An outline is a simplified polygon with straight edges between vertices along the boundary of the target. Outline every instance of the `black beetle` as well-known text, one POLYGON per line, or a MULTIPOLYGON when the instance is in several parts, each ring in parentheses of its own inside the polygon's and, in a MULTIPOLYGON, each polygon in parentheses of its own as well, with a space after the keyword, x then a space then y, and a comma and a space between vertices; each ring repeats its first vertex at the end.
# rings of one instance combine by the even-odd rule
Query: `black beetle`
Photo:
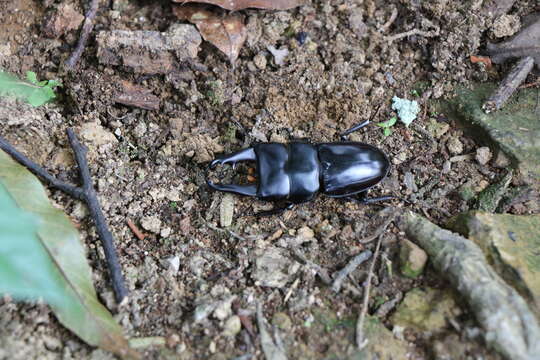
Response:
POLYGON ((259 143, 249 148, 217 158, 210 163, 208 170, 214 169, 217 165, 232 164, 233 168, 238 161, 256 161, 258 184, 241 185, 215 183, 207 179, 208 186, 215 190, 259 198, 265 201, 284 201, 288 206, 258 214, 267 215, 279 213, 287 209, 291 209, 294 205, 312 200, 319 192, 331 197, 354 200, 364 204, 393 199, 394 195, 375 198, 366 198, 367 191, 383 180, 390 170, 390 163, 387 157, 380 149, 368 144, 357 142, 343 141, 345 136, 367 125, 371 121, 367 120, 342 134, 342 141, 338 142, 312 144, 306 141, 285 144, 277 143, 259 143))

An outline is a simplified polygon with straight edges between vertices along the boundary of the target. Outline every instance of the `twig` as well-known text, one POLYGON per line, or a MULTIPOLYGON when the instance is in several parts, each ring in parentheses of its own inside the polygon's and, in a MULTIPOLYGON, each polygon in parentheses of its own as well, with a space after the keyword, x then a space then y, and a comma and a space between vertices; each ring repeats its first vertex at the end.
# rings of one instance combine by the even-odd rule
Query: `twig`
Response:
POLYGON ((395 218, 396 216, 396 212, 394 211, 393 213, 389 215, 385 221, 377 228, 373 234, 365 238, 359 240, 360 243, 363 244, 369 243, 373 241, 379 237, 386 229, 395 218))
POLYGON ((439 30, 437 29, 434 31, 423 31, 415 28, 409 31, 390 36, 388 36, 385 38, 388 42, 392 42, 408 36, 419 35, 426 37, 435 37, 439 35, 439 30))
POLYGON ((503 106, 522 83, 534 66, 534 60, 531 56, 526 56, 519 61, 512 69, 508 75, 506 76, 497 89, 488 99, 483 105, 482 107, 486 113, 489 113, 498 110, 503 106))
POLYGON ((143 240, 145 239, 146 235, 146 234, 141 231, 130 219, 127 219, 126 222, 128 226, 137 238, 142 241, 143 240))
POLYGON ((305 265, 313 269, 321 279, 326 285, 331 285, 332 281, 326 269, 323 268, 319 265, 314 263, 306 258, 304 254, 297 248, 293 248, 292 251, 294 256, 301 262, 305 265))
POLYGON ((215 231, 220 232, 227 233, 234 238, 241 241, 246 242, 247 242, 247 239, 243 237, 232 231, 233 230, 219 228, 215 226, 209 222, 204 222, 205 225, 209 228, 215 231))
POLYGON ((109 230, 101 209, 96 193, 93 187, 91 178, 86 158, 87 149, 79 142, 72 129, 68 129, 67 133, 70 144, 74 153, 82 183, 81 187, 77 187, 61 181, 33 162, 0 137, 0 148, 10 155, 18 162, 25 166, 33 173, 44 180, 51 186, 77 199, 84 201, 87 205, 93 219, 103 247, 108 268, 117 302, 121 303, 123 299, 127 296, 127 291, 114 245, 112 233, 109 230))
POLYGON ((94 19, 96 15, 99 3, 99 0, 90 0, 89 8, 85 15, 85 20, 81 32, 79 40, 75 49, 72 54, 66 62, 66 67, 70 70, 74 68, 83 52, 89 37, 94 25, 94 19))
POLYGON ((381 32, 386 32, 394 22, 396 20, 398 13, 398 11, 396 7, 394 6, 390 17, 386 23, 378 30, 381 32))
POLYGON ((403 297, 403 293, 399 292, 393 299, 386 302, 379 307, 375 313, 375 316, 382 318, 386 316, 391 310, 395 308, 396 304, 400 302, 403 297))
POLYGON ((379 236, 379 239, 377 243, 376 248, 370 268, 368 275, 366 287, 364 291, 364 296, 363 300, 362 309, 358 317, 356 328, 356 342, 359 349, 363 349, 367 345, 368 341, 367 339, 364 339, 364 323, 368 308, 369 295, 371 287, 371 282, 373 277, 374 269, 382 241, 382 236, 379 236))
POLYGON ((520 86, 519 85, 519 89, 524 89, 532 87, 540 86, 540 80, 538 80, 531 83, 525 84, 524 84, 520 86))
POLYGON ((371 257, 372 253, 370 250, 366 250, 357 255, 349 261, 349 262, 342 270, 338 271, 336 275, 332 284, 332 290, 335 292, 339 292, 341 288, 343 282, 348 275, 352 272, 361 264, 366 261, 371 257))

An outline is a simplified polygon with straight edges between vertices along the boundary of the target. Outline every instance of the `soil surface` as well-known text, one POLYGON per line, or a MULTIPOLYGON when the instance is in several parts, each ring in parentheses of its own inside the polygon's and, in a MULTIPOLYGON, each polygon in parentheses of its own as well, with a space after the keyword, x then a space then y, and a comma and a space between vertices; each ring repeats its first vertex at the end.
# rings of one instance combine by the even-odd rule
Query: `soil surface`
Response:
MULTIPOLYGON (((234 66, 210 43, 203 42, 196 59, 177 64, 173 75, 143 75, 99 63, 94 35, 75 71, 68 73, 61 68, 77 41, 77 30, 53 40, 42 36, 47 7, 56 1, 22 1, 0 2, 0 68, 23 77, 26 71, 35 71, 40 79, 61 79, 60 100, 37 109, 12 100, 0 100, 15 121, 1 121, 0 134, 28 156, 62 179, 78 181, 65 130, 73 126, 89 149, 90 169, 116 243, 130 292, 130 304, 118 310, 107 277, 102 249, 84 205, 53 189, 50 198, 79 224, 100 299, 113 311, 129 338, 163 336, 167 345, 141 349, 146 359, 264 359, 256 322, 256 303, 262 302, 265 316, 279 331, 290 359, 344 359, 354 344, 355 319, 360 309, 370 260, 356 269, 337 294, 295 256, 295 251, 332 274, 363 250, 374 250, 375 242, 362 244, 357 240, 371 235, 385 220, 385 206, 408 207, 440 224, 470 207, 459 191, 464 184, 478 192, 505 172, 492 162, 483 165, 474 159, 478 146, 453 120, 439 110, 435 99, 450 98, 456 86, 471 86, 476 82, 499 81, 508 68, 501 66, 488 70, 481 64, 472 64, 468 56, 480 54, 487 40, 493 41, 492 21, 483 10, 482 1, 319 1, 288 11, 243 10, 249 36, 234 66), (273 204, 211 191, 205 183, 207 162, 219 153, 236 151, 258 141, 285 142, 302 137, 317 142, 338 141, 340 132, 374 115, 374 122, 385 121, 396 115, 390 107, 393 95, 418 101, 422 108, 417 120, 408 128, 399 122, 389 137, 373 124, 351 135, 349 139, 373 144, 383 150, 393 162, 390 175, 370 192, 370 196, 393 195, 402 199, 367 206, 322 196, 279 216, 255 217, 251 214, 272 208, 273 204), (161 101, 159 110, 153 111, 116 104, 113 99, 122 79, 146 88, 161 101), (276 280, 259 268, 271 248, 290 272, 274 287, 262 286, 276 280), (283 65, 277 65, 267 46, 290 49, 283 65), (126 223, 129 218, 147 234, 144 240, 137 239, 126 223), (201 303, 220 306, 195 323, 201 303), (414 29, 426 32, 390 41, 388 37, 414 29), (234 329, 234 315, 243 319, 242 329, 234 329), (223 227, 230 213, 234 208, 232 225, 223 227)), ((110 356, 85 344, 59 324, 45 304, 17 304, 5 299, 0 301, 0 359, 102 359, 110 356)), ((370 315, 383 304, 417 287, 447 288, 447 284, 429 268, 414 281, 399 274, 399 244, 406 236, 392 225, 384 233, 369 304, 370 315)), ((404 339, 410 359, 444 358, 444 349, 460 342, 463 356, 499 359, 473 333, 477 326, 464 305, 459 315, 435 334, 407 331, 398 335, 404 339)), ((179 21, 172 15, 171 4, 164 1, 115 1, 100 5, 94 33, 107 30, 165 30, 179 21)), ((509 13, 520 17, 533 11, 537 1, 519 1, 509 13)), ((379 316, 379 321, 392 330, 392 308, 379 316)), ((509 212, 521 215, 531 211, 522 204, 515 204, 509 212)), ((246 181, 248 169, 241 169, 235 180, 246 181)), ((65 1, 84 14, 80 2, 65 1)), ((229 171, 223 181, 233 178, 229 171)))

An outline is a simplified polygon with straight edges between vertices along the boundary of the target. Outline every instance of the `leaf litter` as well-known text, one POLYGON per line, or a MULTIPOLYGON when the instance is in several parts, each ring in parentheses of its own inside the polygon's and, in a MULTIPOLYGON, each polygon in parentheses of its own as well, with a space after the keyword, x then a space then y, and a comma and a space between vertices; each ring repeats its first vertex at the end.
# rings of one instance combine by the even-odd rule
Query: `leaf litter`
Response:
POLYGON ((214 45, 228 57, 231 64, 234 64, 244 43, 247 38, 247 29, 244 23, 244 17, 239 14, 226 14, 222 11, 214 11, 203 5, 187 5, 183 6, 175 6, 173 9, 174 14, 180 19, 189 21, 195 25, 204 39, 214 45))
POLYGON ((130 349, 120 327, 109 312, 98 300, 92 281, 91 270, 86 260, 85 251, 80 240, 80 236, 72 223, 64 213, 52 206, 40 181, 25 168, 15 162, 4 152, 0 150, 0 224, 6 222, 10 225, 2 234, 0 245, 0 293, 8 293, 19 299, 37 299, 42 298, 49 303, 53 311, 61 323, 90 345, 97 346, 114 353, 125 359, 139 359, 138 354, 130 349))

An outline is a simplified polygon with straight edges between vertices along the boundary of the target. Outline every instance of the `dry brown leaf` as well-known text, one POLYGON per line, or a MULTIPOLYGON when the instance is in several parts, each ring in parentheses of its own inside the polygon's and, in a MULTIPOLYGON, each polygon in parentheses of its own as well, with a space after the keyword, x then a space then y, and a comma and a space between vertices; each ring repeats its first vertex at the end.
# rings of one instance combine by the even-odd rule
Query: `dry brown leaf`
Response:
POLYGON ((247 30, 244 24, 243 17, 239 14, 226 14, 214 12, 201 5, 188 5, 184 6, 177 6, 173 7, 174 14, 181 20, 186 20, 196 25, 203 38, 211 43, 228 56, 231 63, 234 63, 238 56, 239 52, 247 37, 247 30))
POLYGON ((521 58, 527 56, 533 57, 536 67, 540 70, 540 13, 535 13, 524 20, 522 30, 509 40, 498 44, 487 44, 488 53, 494 63, 502 63, 511 58, 521 58))
POLYGON ((289 9, 305 4, 308 0, 194 0, 196 1, 188 0, 172 0, 175 2, 183 4, 193 2, 205 3, 219 6, 228 10, 239 10, 249 8, 269 9, 276 10, 284 10, 289 9))

